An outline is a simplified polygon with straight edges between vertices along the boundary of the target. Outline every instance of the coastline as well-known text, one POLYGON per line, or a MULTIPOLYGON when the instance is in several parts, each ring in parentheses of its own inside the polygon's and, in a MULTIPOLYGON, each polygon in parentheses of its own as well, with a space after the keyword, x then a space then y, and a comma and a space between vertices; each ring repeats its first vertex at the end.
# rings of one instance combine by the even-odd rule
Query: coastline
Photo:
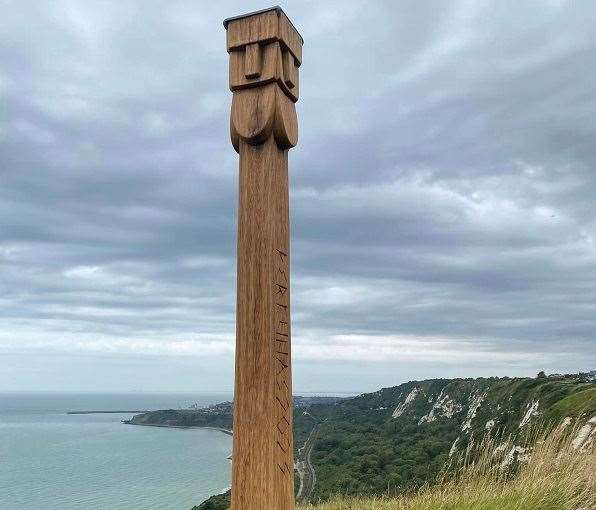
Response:
POLYGON ((93 410, 91 411, 67 411, 66 414, 69 415, 77 415, 100 414, 121 414, 138 413, 138 414, 142 413, 146 413, 148 411, 130 410, 93 410))
POLYGON ((233 435, 233 431, 229 429, 219 427, 205 426, 191 426, 173 425, 165 424, 143 423, 135 423, 129 420, 122 420, 122 423, 129 425, 140 426, 145 426, 166 428, 189 429, 202 429, 218 431, 231 436, 233 435))

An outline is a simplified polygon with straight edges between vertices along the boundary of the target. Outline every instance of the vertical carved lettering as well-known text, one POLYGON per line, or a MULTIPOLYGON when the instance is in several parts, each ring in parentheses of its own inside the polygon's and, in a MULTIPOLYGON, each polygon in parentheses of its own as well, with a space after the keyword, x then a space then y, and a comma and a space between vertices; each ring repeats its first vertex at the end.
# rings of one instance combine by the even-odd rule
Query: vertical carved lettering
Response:
POLYGON ((285 476, 293 476, 289 461, 291 454, 291 437, 292 431, 291 427, 292 409, 290 389, 290 348, 289 285, 289 272, 288 255, 284 250, 276 249, 273 255, 274 262, 273 275, 273 296, 275 304, 274 316, 273 357, 275 380, 274 388, 275 410, 275 461, 280 472, 285 476))

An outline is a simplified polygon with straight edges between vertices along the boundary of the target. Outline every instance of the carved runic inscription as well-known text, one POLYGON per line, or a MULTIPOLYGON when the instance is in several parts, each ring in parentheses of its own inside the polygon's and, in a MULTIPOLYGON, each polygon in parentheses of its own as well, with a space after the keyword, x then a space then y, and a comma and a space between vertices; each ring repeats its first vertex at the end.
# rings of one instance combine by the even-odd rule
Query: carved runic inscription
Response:
POLYGON ((233 93, 230 120, 231 142, 240 156, 239 175, 236 347, 232 481, 232 510, 293 510, 294 503, 293 420, 291 356, 289 205, 288 182, 288 150, 297 144, 298 130, 295 104, 299 96, 299 69, 302 58, 302 39, 282 10, 277 7, 226 20, 230 89, 233 93))
POLYGON ((275 417, 276 427, 275 434, 276 462, 279 470, 283 475, 292 476, 293 470, 291 453, 292 445, 292 420, 291 389, 291 374, 290 370, 291 352, 289 301, 289 274, 288 253, 276 248, 274 255, 275 262, 274 267, 274 286, 273 290, 275 303, 273 349, 275 377, 274 397, 276 410, 275 417))

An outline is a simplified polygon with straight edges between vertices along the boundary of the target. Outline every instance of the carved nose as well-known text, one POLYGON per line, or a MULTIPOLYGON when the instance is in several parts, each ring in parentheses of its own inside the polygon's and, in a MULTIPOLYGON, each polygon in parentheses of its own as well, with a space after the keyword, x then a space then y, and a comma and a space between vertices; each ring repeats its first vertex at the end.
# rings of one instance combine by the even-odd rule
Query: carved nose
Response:
POLYGON ((292 89, 296 86, 297 82, 297 69, 295 65, 295 61, 293 55, 289 51, 285 50, 282 55, 283 61, 283 65, 284 81, 288 88, 292 89))
POLYGON ((244 69, 245 77, 248 79, 252 79, 260 77, 262 64, 260 44, 256 43, 246 45, 245 52, 244 69))

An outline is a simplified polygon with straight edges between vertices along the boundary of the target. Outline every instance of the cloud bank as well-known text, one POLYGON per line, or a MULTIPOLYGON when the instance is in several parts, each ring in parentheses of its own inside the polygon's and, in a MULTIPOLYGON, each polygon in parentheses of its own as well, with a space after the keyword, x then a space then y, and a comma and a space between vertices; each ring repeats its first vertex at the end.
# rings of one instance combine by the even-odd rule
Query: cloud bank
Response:
MULTIPOLYGON (((596 99, 596 7, 588 2, 322 2, 300 1, 283 6, 306 40, 298 112, 302 138, 291 154, 292 249, 295 374, 297 390, 362 390, 427 376, 530 374, 540 369, 567 371, 593 368, 596 363, 596 99)), ((0 353, 9 369, 0 378, 0 389, 70 388, 175 390, 231 387, 234 334, 237 159, 228 139, 227 57, 222 19, 247 10, 243 2, 76 2, 4 1, 0 26, 0 353), (93 384, 76 367, 89 366, 103 375, 93 384), (163 375, 153 380, 143 372, 163 375)))

